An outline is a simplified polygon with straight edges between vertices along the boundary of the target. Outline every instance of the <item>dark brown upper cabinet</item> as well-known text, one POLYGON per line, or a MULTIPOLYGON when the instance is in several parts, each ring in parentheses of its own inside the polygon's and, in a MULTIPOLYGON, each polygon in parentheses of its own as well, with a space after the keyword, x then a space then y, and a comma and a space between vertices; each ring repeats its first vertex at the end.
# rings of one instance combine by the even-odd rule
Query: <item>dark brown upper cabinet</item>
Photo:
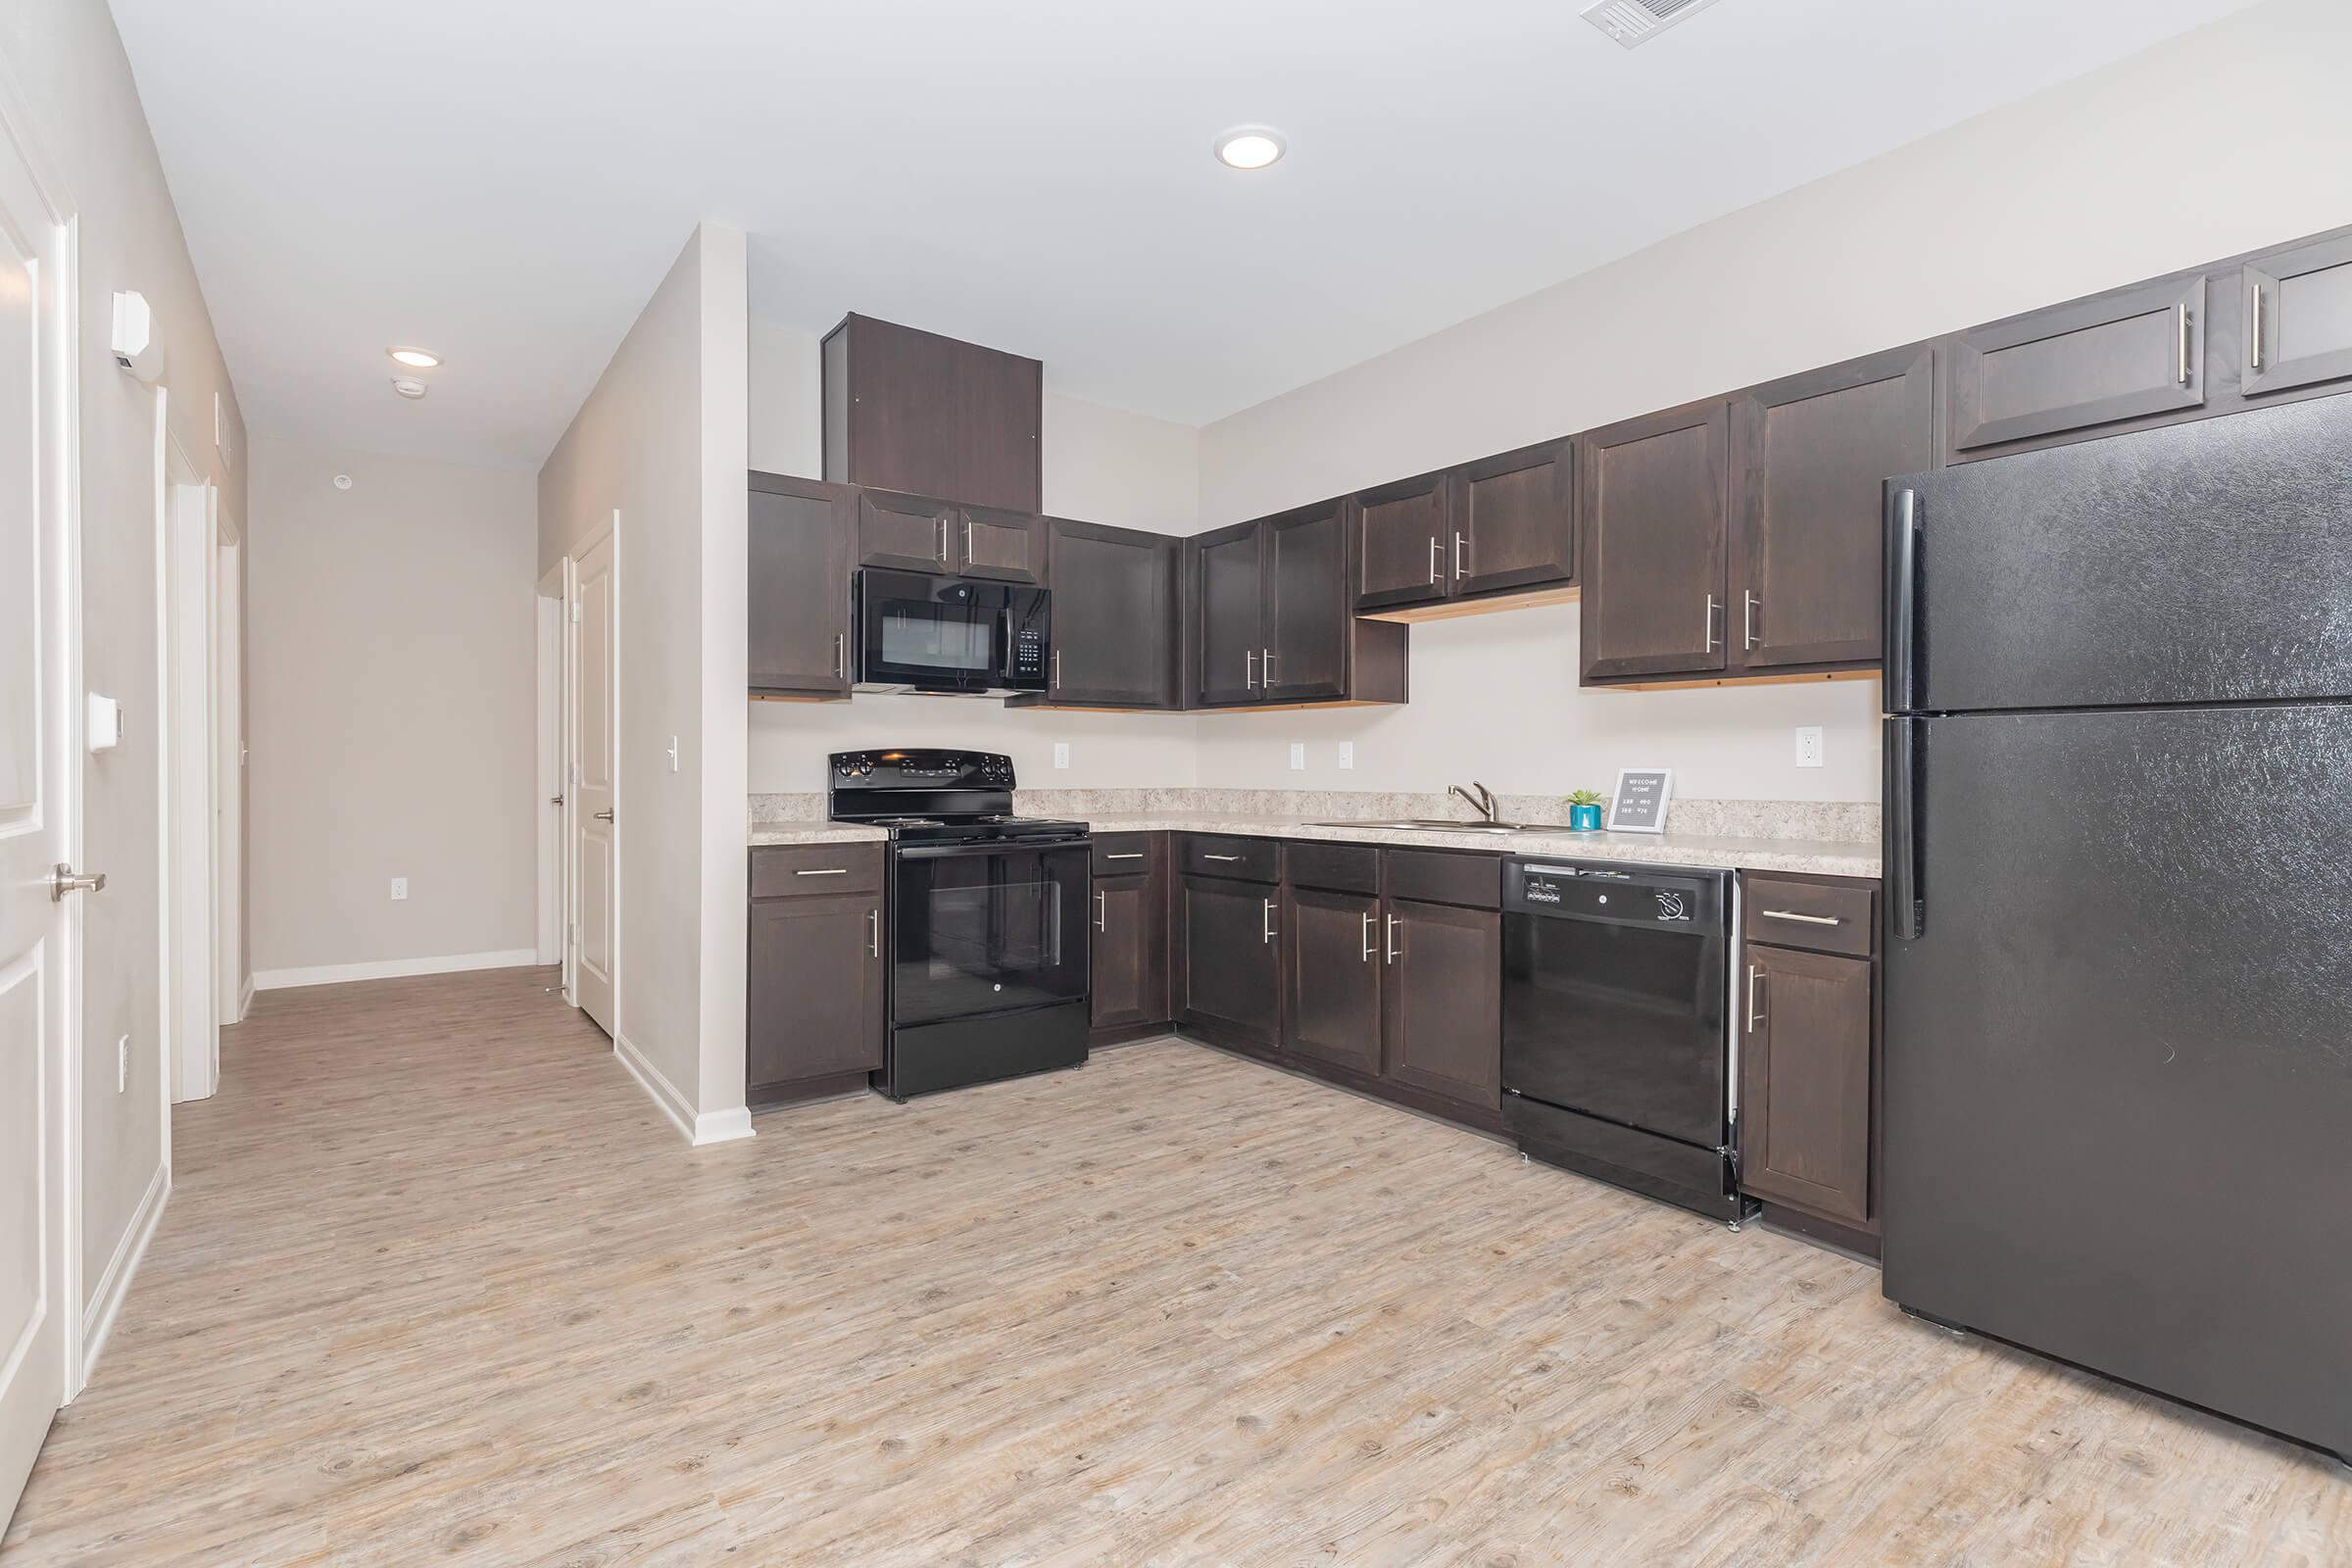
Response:
POLYGON ((914 494, 952 497, 960 504, 1032 514, 1041 512, 1042 364, 1036 361, 853 313, 823 340, 823 473, 827 479, 914 494))
POLYGON ((1352 564, 1347 508, 1336 500, 1199 534, 1186 542, 1187 611, 1192 619, 1189 700, 1194 707, 1286 706, 1335 702, 1373 703, 1403 702, 1406 694, 1406 627, 1354 619, 1351 613, 1352 564))
POLYGON ((849 585, 855 526, 851 492, 843 486, 754 471, 749 476, 749 689, 754 696, 840 700, 849 696, 849 585))
POLYGON ((2120 421, 2203 408, 2206 401, 2207 283, 2204 275, 2161 280, 2035 312, 1959 334, 1950 344, 1948 392, 1949 457, 1956 462, 2013 448, 2020 443, 2091 430, 2120 421))
POLYGON ((1356 534, 1356 565, 1353 607, 1357 612, 1443 601, 1452 588, 1447 554, 1456 531, 1453 511, 1455 490, 1450 473, 1437 472, 1381 486, 1350 497, 1356 534))
POLYGON ((1574 581, 1576 561, 1574 442, 1562 439, 1490 457, 1453 469, 1455 528, 1445 549, 1450 594, 1460 598, 1507 594, 1515 597, 1533 588, 1563 589, 1574 581))
POLYGON ((1583 679, 1588 682, 1642 675, 1721 673, 1727 667, 1726 604, 1728 402, 1713 400, 1607 426, 1579 437, 1583 679))
POLYGON ((1882 653, 1883 481, 1936 466, 1935 351, 1920 345, 1776 381, 1739 396, 1732 407, 1729 669, 1733 672, 1877 665, 1882 653))
POLYGON ((2240 386, 2248 398, 2352 378, 2352 234, 2261 255, 2243 268, 2239 283, 2245 354, 2240 386))
POLYGON ((1470 612, 1482 599, 1517 604, 1565 598, 1575 578, 1574 443, 1561 439, 1371 489, 1349 498, 1355 562, 1355 612, 1402 621, 1470 612))
POLYGON ((982 506, 958 506, 950 527, 951 558, 947 568, 959 575, 1030 584, 1044 584, 1049 578, 1049 520, 1036 514, 982 506))
POLYGON ((1350 637, 1354 626, 1349 607, 1347 534, 1341 503, 1332 501, 1279 514, 1262 520, 1265 556, 1265 645, 1260 662, 1260 690, 1271 701, 1289 703, 1336 699, 1347 695, 1350 637))
POLYGON ((858 564, 945 573, 952 569, 953 544, 960 520, 956 506, 927 497, 862 488, 855 491, 858 564))
POLYGON ((1128 709, 1171 709, 1180 706, 1179 670, 1181 540, 1167 536, 1058 518, 1049 520, 1049 576, 1054 585, 1054 654, 1044 705, 1128 709))
POLYGON ((1195 623, 1192 700, 1198 706, 1228 706, 1261 702, 1259 663, 1269 643, 1263 631, 1263 535, 1258 523, 1247 521, 1197 535, 1187 545, 1190 584, 1188 599, 1195 623))

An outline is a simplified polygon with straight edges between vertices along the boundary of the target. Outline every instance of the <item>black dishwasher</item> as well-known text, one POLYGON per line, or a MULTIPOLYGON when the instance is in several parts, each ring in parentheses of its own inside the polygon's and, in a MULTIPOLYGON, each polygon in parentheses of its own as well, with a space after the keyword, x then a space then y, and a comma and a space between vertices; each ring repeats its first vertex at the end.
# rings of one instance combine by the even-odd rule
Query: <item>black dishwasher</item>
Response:
POLYGON ((1738 1226, 1757 1208, 1739 1193, 1733 1151, 1737 1108, 1727 1004, 1730 985, 1731 873, 1714 869, 1607 863, 1569 864, 1516 859, 1505 861, 1501 1058, 1503 1118, 1520 1148, 1531 1156, 1738 1226))

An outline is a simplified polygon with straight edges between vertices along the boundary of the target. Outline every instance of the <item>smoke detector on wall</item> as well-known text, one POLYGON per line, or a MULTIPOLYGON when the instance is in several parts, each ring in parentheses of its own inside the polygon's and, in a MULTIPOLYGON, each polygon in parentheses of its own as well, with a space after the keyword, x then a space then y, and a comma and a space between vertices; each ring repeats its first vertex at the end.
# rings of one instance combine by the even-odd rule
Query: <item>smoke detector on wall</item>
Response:
POLYGON ((1710 8, 1717 0, 1595 0, 1582 11, 1584 17, 1626 48, 1638 47, 1667 28, 1710 8))

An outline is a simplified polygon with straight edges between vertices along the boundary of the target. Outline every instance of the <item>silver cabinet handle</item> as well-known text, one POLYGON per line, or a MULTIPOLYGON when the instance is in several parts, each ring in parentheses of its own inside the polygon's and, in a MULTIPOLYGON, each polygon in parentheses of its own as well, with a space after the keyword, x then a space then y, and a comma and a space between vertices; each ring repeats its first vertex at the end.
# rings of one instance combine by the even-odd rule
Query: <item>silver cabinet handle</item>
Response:
POLYGON ((1374 933, 1375 915, 1368 911, 1361 914, 1362 928, 1362 945, 1361 959, 1369 963, 1375 956, 1379 947, 1374 933))
POLYGON ((1747 1031, 1752 1033, 1765 1021, 1759 1005, 1759 988, 1763 977, 1758 966, 1751 964, 1747 969, 1748 1007, 1747 1031))
POLYGON ((1466 574, 1464 557, 1466 537, 1457 529, 1452 536, 1453 545, 1452 554, 1453 576, 1457 581, 1466 574))
POLYGON ((1110 860, 1136 859, 1144 858, 1144 852, 1106 852, 1103 858, 1110 860))
POLYGON ((1261 690, 1270 691, 1272 686, 1272 671, 1276 656, 1271 649, 1261 650, 1259 664, 1261 690))
POLYGON ((1755 626, 1755 613, 1760 602, 1750 590, 1743 589, 1743 649, 1754 649, 1757 645, 1755 626))
POLYGON ((1838 926, 1843 923, 1842 917, 1811 914, 1788 910, 1765 909, 1759 912, 1766 918, 1823 926, 1838 926))
POLYGON ((1060 690, 1062 682, 1061 666, 1062 655, 1062 650, 1058 646, 1054 650, 1053 661, 1053 671, 1052 684, 1055 690, 1060 690))
POLYGON ((1710 594, 1706 596, 1704 622, 1704 652, 1714 652, 1720 643, 1715 630, 1717 612, 1720 607, 1716 597, 1710 594))
POLYGON ((848 867, 833 867, 831 868, 813 868, 796 869, 795 874, 799 876, 821 876, 844 875, 848 874, 848 867))
POLYGON ((1227 862, 1237 861, 1243 858, 1237 855, 1228 855, 1214 854, 1203 852, 1201 856, 1203 859, 1227 862))
POLYGON ((614 811, 611 808, 606 808, 593 813, 594 819, 610 822, 614 820, 614 811))
POLYGON ((1246 650, 1246 673, 1245 680, 1246 690, 1254 690, 1256 686, 1256 650, 1246 650))
POLYGON ((937 560, 944 564, 948 560, 948 541, 949 519, 944 514, 938 519, 938 537, 937 560))
POLYGON ((869 910, 868 916, 869 926, 869 954, 876 958, 880 958, 879 926, 879 906, 869 910))
POLYGON ((1393 965, 1396 958, 1398 951, 1396 944, 1397 919, 1393 913, 1386 916, 1386 949, 1385 961, 1393 965))
POLYGON ((1429 576, 1428 580, 1431 585, 1438 585, 1441 580, 1440 552, 1440 541, 1435 535, 1429 538, 1429 576))
POLYGON ((834 638, 835 650, 835 678, 846 678, 846 633, 837 633, 834 638))
POLYGON ((2259 281, 2252 285, 2251 321, 2249 336, 2250 356, 2249 368, 2259 371, 2263 366, 2263 334, 2264 291, 2259 281))
POLYGON ((972 556, 972 522, 967 514, 963 520, 962 557, 968 565, 972 556))
POLYGON ((1271 898, 1262 901, 1264 911, 1264 917, 1261 929, 1261 944, 1269 944, 1275 939, 1274 920, 1274 906, 1271 898))
POLYGON ((2187 305, 2183 303, 2176 307, 2178 355, 2177 366, 2179 384, 2185 386, 2190 382, 2190 317, 2187 305))
POLYGON ((1098 918, 1096 924, 1098 931, 1106 931, 1106 893, 1099 890, 1096 895, 1098 904, 1098 918))
POLYGON ((51 895, 53 902, 61 902, 68 893, 103 891, 107 884, 106 873, 76 874, 69 863, 61 862, 55 865, 51 878, 51 895))

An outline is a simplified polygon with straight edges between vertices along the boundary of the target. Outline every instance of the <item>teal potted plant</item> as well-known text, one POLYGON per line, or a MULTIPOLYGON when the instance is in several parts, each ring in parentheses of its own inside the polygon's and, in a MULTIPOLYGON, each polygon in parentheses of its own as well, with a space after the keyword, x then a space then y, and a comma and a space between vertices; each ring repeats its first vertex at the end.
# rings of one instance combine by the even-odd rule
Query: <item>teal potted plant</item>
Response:
POLYGON ((1585 832, 1600 831, 1603 824, 1603 797, 1591 789, 1579 789, 1567 797, 1570 809, 1569 826, 1572 831, 1585 832))

